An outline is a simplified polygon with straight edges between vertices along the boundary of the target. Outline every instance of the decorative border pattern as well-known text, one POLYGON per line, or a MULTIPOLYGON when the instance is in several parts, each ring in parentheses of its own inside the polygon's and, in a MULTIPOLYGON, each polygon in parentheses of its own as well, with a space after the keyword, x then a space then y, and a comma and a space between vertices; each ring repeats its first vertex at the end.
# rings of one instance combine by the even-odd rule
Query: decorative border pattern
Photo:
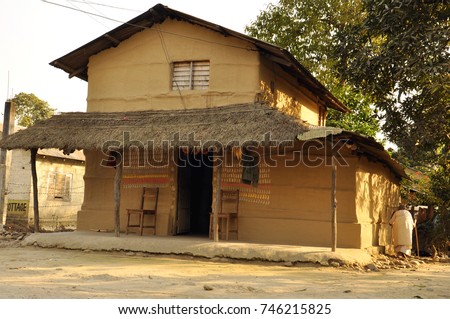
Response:
POLYGON ((242 174, 242 167, 237 163, 231 167, 227 166, 223 167, 222 174, 221 188, 225 190, 232 190, 239 189, 240 200, 244 202, 248 202, 266 205, 270 205, 270 182, 271 184, 270 175, 270 167, 262 161, 259 168, 259 184, 255 187, 241 182, 242 174))
MULTIPOLYGON (((124 158, 126 165, 124 168, 122 179, 122 184, 124 188, 160 187, 158 188, 169 187, 173 181, 170 172, 169 165, 163 166, 158 166, 157 162, 153 163, 146 158, 144 152, 137 150, 130 150, 124 154, 124 158)), ((160 155, 164 157, 168 155, 160 155)))

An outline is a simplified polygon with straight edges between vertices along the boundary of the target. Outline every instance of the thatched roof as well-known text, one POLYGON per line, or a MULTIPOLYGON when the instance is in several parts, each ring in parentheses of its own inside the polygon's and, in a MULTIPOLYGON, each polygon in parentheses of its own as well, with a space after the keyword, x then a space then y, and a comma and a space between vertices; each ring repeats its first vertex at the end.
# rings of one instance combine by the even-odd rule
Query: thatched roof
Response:
POLYGON ((342 112, 350 112, 350 110, 343 104, 298 61, 295 58, 290 52, 282 48, 221 26, 175 10, 161 4, 157 4, 149 10, 86 44, 63 56, 51 62, 50 65, 61 69, 69 74, 69 77, 77 77, 88 82, 88 65, 90 57, 110 48, 116 47, 122 42, 128 39, 135 34, 143 30, 151 28, 155 25, 163 23, 167 19, 183 21, 206 28, 227 37, 233 37, 247 42, 263 55, 278 65, 286 72, 292 75, 303 86, 321 98, 327 106, 342 112))
MULTIPOLYGON (((74 151, 74 152, 69 154, 65 154, 60 150, 58 149, 47 148, 43 149, 39 149, 37 153, 37 154, 42 156, 45 157, 55 157, 57 158, 73 160, 83 162, 85 161, 85 157, 83 151, 79 150, 74 151)), ((12 132, 16 132, 27 129, 28 128, 23 126, 17 125, 14 126, 14 131, 12 132)), ((3 124, 4 123, 0 122, 0 133, 2 133, 3 124)), ((0 144, 1 146, 1 142, 0 140, 0 144)))
POLYGON ((264 144, 270 137, 270 142, 279 144, 294 141, 320 140, 333 136, 335 140, 357 145, 358 152, 385 164, 400 178, 408 178, 401 165, 393 160, 380 144, 373 139, 351 132, 336 128, 324 127, 312 127, 294 117, 263 104, 241 104, 220 107, 182 110, 163 110, 124 112, 80 112, 64 113, 39 122, 33 126, 17 132, 1 142, 1 146, 10 149, 62 149, 66 154, 78 149, 91 150, 107 150, 113 148, 137 146, 147 148, 151 146, 148 142, 153 142, 153 147, 159 148, 165 140, 169 147, 197 147, 206 148, 215 147, 241 146, 252 143, 264 144))
POLYGON ((66 152, 71 152, 77 149, 104 149, 108 145, 116 145, 115 141, 119 141, 124 148, 141 143, 144 147, 148 147, 148 141, 153 141, 156 147, 160 146, 163 141, 169 141, 171 147, 179 147, 184 146, 195 147, 202 146, 206 148, 216 145, 242 145, 246 142, 264 142, 266 134, 271 134, 271 141, 290 141, 295 140, 297 135, 307 130, 307 126, 302 121, 262 104, 242 104, 229 106, 200 109, 121 112, 92 112, 84 113, 80 112, 64 113, 39 122, 25 130, 20 131, 10 136, 1 145, 9 149, 54 148, 62 149, 66 152))
POLYGON ((335 140, 334 142, 341 140, 348 141, 346 145, 354 145, 354 154, 363 155, 383 164, 389 167, 397 177, 409 179, 402 165, 398 162, 394 160, 384 148, 382 144, 378 143, 374 138, 361 135, 357 133, 338 128, 330 127, 317 127, 304 132, 297 136, 298 140, 303 141, 307 141, 317 139, 330 139, 331 135, 335 140))

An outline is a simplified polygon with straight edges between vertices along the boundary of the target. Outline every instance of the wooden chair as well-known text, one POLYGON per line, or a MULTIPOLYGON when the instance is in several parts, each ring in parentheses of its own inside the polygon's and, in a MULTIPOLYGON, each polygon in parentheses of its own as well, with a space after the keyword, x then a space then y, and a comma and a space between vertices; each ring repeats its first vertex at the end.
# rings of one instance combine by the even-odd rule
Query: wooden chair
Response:
MULTIPOLYGON (((219 238, 224 236, 226 240, 229 240, 229 233, 236 233, 236 239, 238 239, 238 224, 239 202, 239 190, 221 190, 221 198, 220 209, 218 213, 218 222, 219 230, 218 228, 219 238), (235 227, 231 228, 232 224, 235 227)), ((212 240, 213 234, 213 212, 210 215, 210 237, 212 240)))
POLYGON ((159 188, 150 188, 144 187, 142 194, 141 204, 139 209, 127 209, 127 217, 126 234, 128 234, 130 228, 138 228, 140 234, 142 237, 144 228, 149 228, 153 229, 153 233, 156 234, 156 218, 159 192, 159 188), (145 225, 145 216, 151 216, 151 223, 145 225), (136 218, 130 218, 135 215, 138 219, 138 223, 129 222, 133 219, 135 220, 136 218))

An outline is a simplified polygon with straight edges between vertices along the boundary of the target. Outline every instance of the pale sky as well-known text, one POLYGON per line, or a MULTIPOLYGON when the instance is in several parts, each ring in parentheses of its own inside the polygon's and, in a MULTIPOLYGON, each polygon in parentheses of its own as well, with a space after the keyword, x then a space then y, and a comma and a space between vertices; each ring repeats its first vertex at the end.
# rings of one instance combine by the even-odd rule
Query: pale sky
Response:
MULTIPOLYGON (((0 0, 0 108, 2 114, 4 102, 19 92, 33 93, 41 99, 46 101, 59 112, 86 111, 87 82, 76 78, 68 79, 68 73, 49 65, 49 63, 122 24, 84 13, 48 3, 41 0, 0 0)), ((162 0, 158 1, 148 0, 47 0, 64 6, 77 8, 124 22, 129 20, 159 3, 171 8, 243 33, 245 26, 255 19, 261 10, 265 10, 268 4, 278 2, 274 0, 229 0, 225 1, 207 0, 162 0), (123 9, 115 9, 107 6, 119 7, 123 9)))

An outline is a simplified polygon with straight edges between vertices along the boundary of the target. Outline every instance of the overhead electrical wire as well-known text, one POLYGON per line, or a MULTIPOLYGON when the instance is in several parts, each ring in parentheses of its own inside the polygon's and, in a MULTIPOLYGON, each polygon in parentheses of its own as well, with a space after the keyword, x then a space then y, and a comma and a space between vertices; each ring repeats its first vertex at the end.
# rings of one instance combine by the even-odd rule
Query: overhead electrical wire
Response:
POLYGON ((122 21, 98 14, 93 13, 88 11, 73 7, 67 6, 62 4, 49 1, 45 0, 41 0, 42 2, 58 6, 68 9, 84 13, 90 15, 102 18, 119 23, 123 23, 122 21))
POLYGON ((142 11, 138 10, 132 9, 120 7, 110 5, 106 4, 93 2, 91 1, 73 0, 67 0, 71 2, 72 2, 88 4, 94 5, 107 7, 109 8, 121 10, 133 12, 137 12, 139 13, 142 11))
POLYGON ((145 30, 149 30, 163 33, 171 35, 176 36, 207 43, 230 47, 247 51, 258 51, 250 46, 245 47, 217 42, 207 40, 199 38, 184 35, 172 32, 165 31, 161 30, 153 30, 152 28, 128 22, 126 22, 116 19, 103 15, 76 8, 53 2, 46 0, 41 0, 42 2, 61 7, 75 11, 98 17, 118 23, 127 25, 131 26, 145 30))
MULTIPOLYGON (((40 0, 43 2, 61 7, 72 10, 84 13, 88 15, 97 22, 101 24, 106 27, 107 26, 99 21, 93 17, 97 17, 109 20, 114 22, 132 26, 146 30, 156 31, 160 40, 163 51, 166 59, 169 65, 173 68, 167 46, 164 38, 164 34, 186 38, 192 40, 235 48, 244 50, 249 51, 257 51, 250 47, 244 47, 211 41, 179 34, 171 32, 163 31, 157 24, 154 29, 148 27, 121 21, 113 18, 108 17, 92 6, 93 5, 101 5, 103 4, 94 3, 89 1, 73 0, 65 0, 68 2, 74 2, 86 4, 99 13, 99 14, 83 10, 72 4, 72 7, 57 3, 46 0, 40 0)), ((184 110, 186 110, 186 104, 182 93, 177 82, 175 80, 175 84, 184 110)), ((107 7, 124 10, 124 8, 122 8, 105 5, 107 7)))
MULTIPOLYGON (((173 68, 167 46, 165 42, 164 35, 161 29, 159 25, 154 27, 159 31, 157 33, 161 43, 161 45, 167 62, 171 67, 173 73, 173 68)), ((68 2, 74 2, 86 4, 93 9, 98 13, 101 15, 105 15, 102 12, 95 8, 92 4, 96 4, 89 1, 71 0, 65 0, 68 2)), ((179 87, 178 82, 175 81, 176 86, 184 109, 186 109, 186 104, 183 97, 182 93, 179 87)), ((100 22, 96 19, 94 17, 94 20, 102 24, 103 26, 107 27, 106 25, 100 22)), ((125 9, 123 8, 113 7, 116 9, 125 9)), ((75 8, 80 9, 80 8, 74 5, 73 5, 75 8)), ((111 7, 113 6, 109 6, 107 7, 111 7)))
MULTIPOLYGON (((87 16, 93 20, 106 28, 110 28, 107 25, 100 21, 90 14, 89 15, 86 11, 87 16)), ((82 11, 79 7, 74 4, 71 4, 75 10, 76 9, 82 11)), ((68 2, 70 5, 70 2, 74 2, 73 1, 67 0, 65 1, 68 2)), ((95 10, 101 14, 101 12, 100 12, 94 8, 95 10)))
MULTIPOLYGON (((80 3, 86 4, 98 13, 98 14, 103 15, 105 14, 99 10, 94 6, 87 1, 81 1, 82 2, 80 3)), ((65 0, 68 2, 76 2, 72 0, 71 0, 65 0)), ((81 2, 79 1, 77 1, 77 2, 81 2)))
MULTIPOLYGON (((164 35, 161 29, 158 24, 158 26, 155 26, 158 36, 159 36, 163 51, 167 62, 171 69, 171 73, 173 73, 173 65, 171 62, 170 56, 165 42, 164 35)), ((175 79, 175 84, 182 104, 184 109, 186 110, 186 104, 182 93, 177 81, 175 79)))

